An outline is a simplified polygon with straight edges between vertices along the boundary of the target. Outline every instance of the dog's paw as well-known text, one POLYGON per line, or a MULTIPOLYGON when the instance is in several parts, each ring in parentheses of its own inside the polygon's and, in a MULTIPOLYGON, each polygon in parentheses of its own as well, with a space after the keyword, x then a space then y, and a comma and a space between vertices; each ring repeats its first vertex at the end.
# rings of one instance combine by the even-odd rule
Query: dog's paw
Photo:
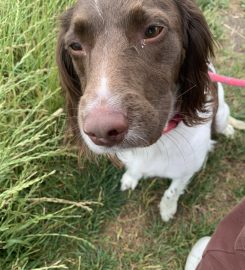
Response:
POLYGON ((227 138, 233 139, 235 135, 235 131, 232 125, 228 124, 226 128, 223 133, 227 138))
POLYGON ((121 181, 121 191, 125 191, 130 189, 133 190, 135 189, 137 185, 139 180, 136 179, 130 176, 129 174, 125 173, 122 178, 121 181))
POLYGON ((160 213, 161 217, 164 222, 168 222, 169 220, 173 219, 173 218, 177 211, 177 202, 174 201, 174 202, 169 203, 164 200, 162 200, 160 204, 160 213))
POLYGON ((159 206, 160 207, 160 211, 161 217, 164 222, 167 222, 173 218, 177 211, 177 201, 174 197, 175 195, 175 191, 173 190, 167 190, 164 195, 159 206))

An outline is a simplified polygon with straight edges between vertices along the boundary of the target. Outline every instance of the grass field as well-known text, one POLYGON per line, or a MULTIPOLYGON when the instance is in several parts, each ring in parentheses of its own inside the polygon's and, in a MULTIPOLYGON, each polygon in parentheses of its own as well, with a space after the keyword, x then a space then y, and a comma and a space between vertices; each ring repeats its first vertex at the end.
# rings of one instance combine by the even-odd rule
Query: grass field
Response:
MULTIPOLYGON (((216 225, 229 209, 239 202, 245 195, 244 157, 245 147, 244 132, 237 132, 234 141, 228 140, 221 136, 217 138, 218 143, 215 152, 211 154, 206 166, 194 179, 185 195, 181 198, 179 210, 176 218, 166 225, 161 221, 157 205, 169 182, 157 179, 143 181, 135 192, 123 193, 119 192, 119 180, 123 172, 115 168, 106 160, 102 159, 97 163, 84 161, 83 168, 79 168, 76 153, 66 148, 63 143, 65 115, 58 110, 64 106, 57 78, 57 71, 54 58, 57 29, 57 16, 74 1, 68 0, 18 0, 14 1, 0 0, 0 183, 0 270, 47 270, 54 269, 87 270, 121 270, 149 269, 178 270, 183 269, 184 262, 191 246, 198 238, 212 233, 216 225)), ((199 0, 218 43, 217 50, 216 66, 221 73, 243 78, 245 69, 245 1, 229 1, 223 0, 209 1, 199 0)), ((244 90, 226 87, 227 99, 233 114, 238 119, 245 120, 245 111, 244 90)))

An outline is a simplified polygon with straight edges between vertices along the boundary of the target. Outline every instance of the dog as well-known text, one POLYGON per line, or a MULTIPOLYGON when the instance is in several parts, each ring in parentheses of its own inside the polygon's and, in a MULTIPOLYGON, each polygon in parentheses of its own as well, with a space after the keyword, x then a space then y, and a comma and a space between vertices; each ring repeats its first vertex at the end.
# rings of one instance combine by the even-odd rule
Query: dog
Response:
POLYGON ((213 54, 213 39, 204 16, 194 1, 187 0, 78 0, 74 6, 66 11, 61 18, 61 25, 58 41, 57 60, 61 84, 65 96, 69 127, 80 143, 85 142, 89 149, 98 154, 115 154, 127 169, 121 180, 121 190, 135 189, 140 179, 151 177, 172 178, 171 186, 165 191, 160 203, 160 212, 162 220, 166 222, 173 218, 177 210, 178 199, 183 193, 194 174, 201 169, 214 144, 211 137, 213 132, 233 136, 234 130, 228 123, 230 111, 224 99, 224 92, 221 83, 217 87, 209 81, 208 70, 213 68, 209 61, 213 54))

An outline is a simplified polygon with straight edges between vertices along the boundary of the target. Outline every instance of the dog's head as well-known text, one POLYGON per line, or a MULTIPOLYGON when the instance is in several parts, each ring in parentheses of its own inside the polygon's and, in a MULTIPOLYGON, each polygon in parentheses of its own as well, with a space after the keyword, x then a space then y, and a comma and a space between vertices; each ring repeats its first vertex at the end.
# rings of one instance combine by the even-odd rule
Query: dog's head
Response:
POLYGON ((189 125, 194 125, 203 121, 197 114, 205 109, 205 95, 209 81, 207 70, 208 56, 213 53, 212 38, 206 22, 202 14, 194 2, 190 0, 80 0, 63 15, 58 44, 57 59, 62 87, 65 93, 69 123, 74 132, 75 136, 85 140, 90 149, 98 153, 103 153, 117 151, 124 148, 143 147, 153 144, 160 138, 163 128, 176 111, 183 116, 185 123, 189 125))

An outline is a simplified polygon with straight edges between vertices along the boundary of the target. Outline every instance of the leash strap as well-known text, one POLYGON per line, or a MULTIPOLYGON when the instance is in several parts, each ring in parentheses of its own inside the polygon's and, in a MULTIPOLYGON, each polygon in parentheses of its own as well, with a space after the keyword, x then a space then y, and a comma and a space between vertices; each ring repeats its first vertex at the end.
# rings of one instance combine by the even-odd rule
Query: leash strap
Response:
POLYGON ((223 76, 209 71, 209 75, 211 80, 214 82, 219 82, 227 85, 239 87, 245 88, 245 80, 239 79, 234 78, 230 77, 223 76))

